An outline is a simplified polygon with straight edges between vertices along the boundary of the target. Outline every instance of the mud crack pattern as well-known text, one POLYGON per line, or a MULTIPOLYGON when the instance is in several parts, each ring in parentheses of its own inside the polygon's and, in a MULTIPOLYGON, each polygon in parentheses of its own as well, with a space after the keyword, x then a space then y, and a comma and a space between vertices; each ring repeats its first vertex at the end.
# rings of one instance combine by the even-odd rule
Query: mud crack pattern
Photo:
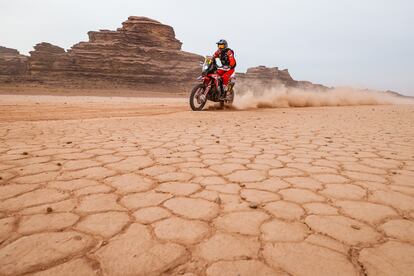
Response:
POLYGON ((414 108, 410 106, 365 106, 297 109, 268 109, 238 112, 183 112, 135 117, 48 121, 19 121, 0 123, 0 275, 33 275, 193 275, 414 275, 414 108))

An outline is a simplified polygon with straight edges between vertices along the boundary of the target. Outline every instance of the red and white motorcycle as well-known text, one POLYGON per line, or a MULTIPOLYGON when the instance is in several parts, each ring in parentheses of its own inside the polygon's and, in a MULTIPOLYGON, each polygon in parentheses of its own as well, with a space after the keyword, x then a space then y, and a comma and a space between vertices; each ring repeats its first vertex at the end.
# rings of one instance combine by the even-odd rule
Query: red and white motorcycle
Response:
POLYGON ((192 91, 190 97, 190 106, 193 111, 201 111, 204 107, 208 100, 215 102, 219 102, 221 108, 224 108, 224 105, 227 104, 231 105, 233 103, 234 97, 235 74, 232 75, 229 82, 227 86, 225 99, 223 100, 220 99, 220 93, 221 89, 220 87, 221 77, 217 73, 218 66, 216 60, 211 57, 212 56, 207 56, 202 66, 202 75, 197 79, 202 82, 195 86, 192 91))

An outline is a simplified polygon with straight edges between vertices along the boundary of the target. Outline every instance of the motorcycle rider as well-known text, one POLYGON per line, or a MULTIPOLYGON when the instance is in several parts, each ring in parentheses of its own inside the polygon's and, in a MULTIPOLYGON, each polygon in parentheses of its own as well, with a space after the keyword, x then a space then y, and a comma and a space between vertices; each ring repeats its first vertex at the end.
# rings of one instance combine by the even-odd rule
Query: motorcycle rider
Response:
POLYGON ((234 51, 228 48, 228 44, 226 40, 220 39, 217 43, 218 50, 214 53, 213 58, 219 58, 223 67, 218 67, 217 74, 221 76, 222 80, 220 83, 221 94, 220 97, 221 100, 225 100, 227 91, 227 86, 230 80, 230 78, 233 74, 235 70, 236 65, 236 61, 234 55, 234 51))

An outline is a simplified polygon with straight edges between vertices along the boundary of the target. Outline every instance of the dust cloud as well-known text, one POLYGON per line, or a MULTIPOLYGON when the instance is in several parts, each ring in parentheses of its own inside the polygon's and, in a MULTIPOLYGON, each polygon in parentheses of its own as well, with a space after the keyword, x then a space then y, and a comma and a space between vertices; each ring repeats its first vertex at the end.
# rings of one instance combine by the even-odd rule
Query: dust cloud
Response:
POLYGON ((316 91, 293 88, 288 88, 283 86, 270 88, 260 88, 260 86, 256 86, 236 95, 233 105, 236 109, 275 108, 296 107, 310 107, 333 106, 375 105, 400 104, 414 104, 414 100, 382 92, 371 90, 361 90, 350 88, 335 88, 324 91, 316 91))

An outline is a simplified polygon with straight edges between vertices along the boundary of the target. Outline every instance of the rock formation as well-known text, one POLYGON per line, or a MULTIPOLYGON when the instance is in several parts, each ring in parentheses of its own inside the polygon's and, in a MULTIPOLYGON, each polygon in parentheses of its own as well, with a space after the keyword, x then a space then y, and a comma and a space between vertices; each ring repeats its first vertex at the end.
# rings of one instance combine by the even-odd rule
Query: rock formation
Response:
POLYGON ((96 32, 92 31, 88 33, 89 37, 89 42, 81 42, 73 46, 66 52, 63 48, 47 43, 40 43, 35 46, 28 59, 27 64, 28 69, 27 79, 33 81, 40 81, 47 84, 59 82, 64 86, 74 84, 87 87, 97 87, 101 84, 105 86, 109 83, 119 85, 140 87, 140 85, 146 86, 175 88, 184 86, 195 79, 200 70, 198 64, 203 58, 198 55, 181 51, 181 42, 175 38, 174 28, 148 18, 131 16, 122 24, 123 26, 115 31, 103 30, 96 32))
POLYGON ((75 70, 77 69, 70 66, 71 61, 71 57, 66 52, 63 48, 47 43, 43 42, 36 45, 34 47, 35 50, 30 52, 30 56, 28 60, 28 66, 29 72, 33 79, 43 79, 45 80, 52 79, 55 77, 62 77, 62 82, 66 74, 71 71, 75 70))
POLYGON ((293 87, 308 90, 326 90, 329 88, 322 85, 316 84, 306 81, 297 81, 293 79, 287 69, 281 70, 277 67, 270 68, 263 66, 259 66, 257 67, 249 68, 246 73, 238 73, 237 77, 240 83, 248 89, 253 89, 256 87, 265 88, 276 87, 280 86, 293 87))
POLYGON ((20 54, 17 50, 0 46, 0 75, 11 76, 22 75, 27 73, 27 57, 23 55, 20 54))
POLYGON ((259 66, 257 67, 249 68, 246 73, 240 73, 236 76, 243 81, 252 82, 257 82, 266 83, 272 86, 277 85, 284 85, 288 86, 292 85, 295 81, 293 79, 290 75, 287 69, 283 70, 279 70, 278 67, 269 68, 264 66, 259 66))
MULTIPOLYGON (((132 87, 136 89, 161 90, 175 91, 180 90, 187 90, 195 83, 195 79, 200 73, 199 62, 203 60, 202 56, 182 51, 181 47, 182 43, 176 39, 173 28, 151 19, 144 17, 131 16, 115 31, 108 30, 92 31, 88 32, 89 41, 75 44, 67 51, 60 47, 45 42, 35 45, 29 57, 21 55, 17 50, 0 47, 0 82, 31 83, 41 83, 48 86, 94 88, 132 87)), ((326 89, 326 87, 308 82, 295 81, 290 75, 287 69, 280 71, 277 67, 271 68, 261 66, 248 69, 246 73, 238 73, 239 87, 250 87, 254 85, 260 85, 266 87, 280 86, 297 87, 308 89, 326 89)))
POLYGON ((197 55, 181 51, 181 42, 177 40, 173 29, 154 20, 142 17, 131 17, 123 23, 123 27, 115 31, 102 30, 98 32, 89 32, 89 42, 81 42, 75 45, 66 53, 56 46, 40 44, 37 45, 29 60, 31 74, 51 73, 57 75, 63 74, 70 79, 80 79, 103 80, 115 83, 138 83, 176 86, 194 79, 199 71, 198 63, 203 58, 197 55))
POLYGON ((312 90, 321 91, 325 91, 332 88, 330 88, 320 84, 315 84, 311 82, 307 81, 296 81, 294 87, 299 88, 305 90, 312 90))

